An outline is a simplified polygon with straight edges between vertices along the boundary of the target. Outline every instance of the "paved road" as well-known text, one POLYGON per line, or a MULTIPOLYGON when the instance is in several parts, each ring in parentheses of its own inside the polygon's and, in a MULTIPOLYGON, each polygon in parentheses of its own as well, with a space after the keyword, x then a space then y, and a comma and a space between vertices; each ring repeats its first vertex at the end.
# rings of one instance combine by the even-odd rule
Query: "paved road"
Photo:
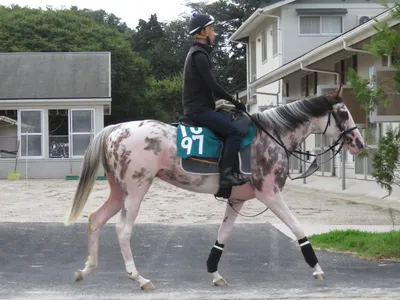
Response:
POLYGON ((100 241, 100 264, 98 270, 81 282, 75 284, 73 277, 75 269, 82 267, 86 258, 86 224, 77 224, 72 227, 65 227, 61 224, 45 223, 1 223, 0 228, 0 299, 39 299, 43 300, 74 299, 224 299, 308 298, 393 296, 400 295, 400 264, 359 260, 345 254, 336 254, 316 251, 326 275, 326 281, 318 281, 312 278, 312 270, 308 267, 295 243, 272 226, 266 224, 247 225, 237 224, 220 264, 220 271, 231 286, 220 288, 212 286, 210 276, 206 273, 205 264, 210 247, 214 242, 218 226, 212 225, 182 227, 139 224, 134 227, 132 242, 136 257, 136 265, 143 276, 150 278, 157 288, 153 291, 141 291, 137 284, 126 277, 124 267, 115 232, 114 226, 108 225, 103 229, 100 241))

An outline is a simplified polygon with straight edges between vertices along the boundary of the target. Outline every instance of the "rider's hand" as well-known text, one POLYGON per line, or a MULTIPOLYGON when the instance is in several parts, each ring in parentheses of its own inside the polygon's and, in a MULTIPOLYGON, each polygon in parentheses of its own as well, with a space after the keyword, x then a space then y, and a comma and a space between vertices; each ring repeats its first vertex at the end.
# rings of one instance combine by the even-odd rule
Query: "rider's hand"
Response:
POLYGON ((235 104, 236 109, 244 111, 246 111, 246 107, 244 103, 237 101, 233 104, 235 104))

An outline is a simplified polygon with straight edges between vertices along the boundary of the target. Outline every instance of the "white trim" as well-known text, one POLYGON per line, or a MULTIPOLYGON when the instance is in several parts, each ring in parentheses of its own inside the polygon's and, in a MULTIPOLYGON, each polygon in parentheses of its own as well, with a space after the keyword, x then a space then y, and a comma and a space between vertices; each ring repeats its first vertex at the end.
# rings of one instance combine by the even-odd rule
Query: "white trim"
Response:
POLYGON ((18 109, 17 114, 18 127, 17 134, 18 138, 20 141, 20 143, 18 151, 18 156, 22 158, 23 159, 44 159, 45 157, 45 143, 44 130, 45 126, 44 121, 44 115, 45 117, 44 109, 30 109, 26 108, 28 109, 18 109), (29 112, 34 111, 39 111, 41 114, 41 133, 32 133, 26 132, 28 133, 22 133, 21 130, 21 112, 25 111, 29 112), (42 137, 41 142, 41 149, 42 155, 40 156, 36 156, 22 155, 22 135, 25 139, 25 136, 31 136, 40 136, 42 137))
POLYGON ((258 8, 250 17, 246 19, 236 31, 230 36, 229 41, 233 42, 250 35, 245 33, 245 31, 251 31, 251 25, 260 17, 265 18, 262 14, 263 13, 269 12, 275 9, 291 3, 297 1, 295 0, 284 0, 277 3, 263 7, 264 8, 258 8))
POLYGON ((73 141, 73 136, 80 135, 90 135, 91 140, 92 140, 96 131, 95 128, 95 117, 96 119, 95 109, 91 108, 72 108, 74 109, 69 109, 69 114, 68 119, 69 125, 68 123, 69 130, 68 134, 69 138, 69 157, 75 159, 83 158, 84 155, 74 155, 73 152, 73 146, 74 148, 73 141), (92 115, 91 124, 91 131, 89 132, 73 132, 72 123, 73 111, 91 111, 92 115))
POLYGON ((110 51, 108 56, 109 60, 108 65, 109 63, 108 69, 109 67, 108 71, 109 79, 108 78, 109 82, 109 89, 108 96, 110 99, 111 101, 112 93, 112 74, 111 76, 112 70, 112 66, 111 53, 110 51))
POLYGON ((39 105, 46 104, 58 104, 63 103, 61 104, 70 103, 79 103, 83 105, 92 104, 92 103, 96 104, 104 104, 102 103, 110 104, 112 100, 111 98, 104 98, 100 99, 96 98, 91 98, 87 99, 83 98, 76 98, 66 99, 62 98, 58 99, 54 98, 56 99, 0 99, 0 106, 6 106, 10 104, 41 104, 39 105))
POLYGON ((375 34, 376 32, 374 27, 376 24, 375 20, 379 22, 387 22, 388 26, 391 27, 399 23, 400 23, 400 20, 392 18, 391 13, 393 8, 350 31, 339 36, 331 41, 324 44, 312 50, 306 54, 266 74, 249 84, 248 88, 259 88, 277 81, 301 69, 301 63, 305 66, 309 65, 332 55, 333 54, 342 50, 344 46, 343 41, 346 40, 348 46, 362 41, 375 34))

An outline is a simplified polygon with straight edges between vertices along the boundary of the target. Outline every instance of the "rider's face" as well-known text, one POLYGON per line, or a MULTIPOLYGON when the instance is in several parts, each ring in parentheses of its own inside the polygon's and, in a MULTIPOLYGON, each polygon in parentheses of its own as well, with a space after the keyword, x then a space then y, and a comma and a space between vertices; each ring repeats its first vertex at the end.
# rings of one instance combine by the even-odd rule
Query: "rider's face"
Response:
POLYGON ((207 33, 209 38, 210 39, 210 43, 213 44, 215 39, 216 34, 215 31, 214 27, 212 26, 210 26, 205 29, 203 29, 201 33, 203 36, 207 36, 207 33))
POLYGON ((213 26, 211 26, 209 30, 209 34, 210 42, 213 43, 214 43, 215 38, 216 34, 213 26))

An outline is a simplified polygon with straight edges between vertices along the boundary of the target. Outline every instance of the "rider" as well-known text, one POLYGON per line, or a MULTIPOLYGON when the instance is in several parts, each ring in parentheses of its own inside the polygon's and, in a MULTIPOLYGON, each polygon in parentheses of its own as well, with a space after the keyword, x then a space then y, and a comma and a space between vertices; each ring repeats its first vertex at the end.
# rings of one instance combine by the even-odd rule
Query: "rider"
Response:
POLYGON ((246 178, 235 178, 232 173, 234 164, 239 152, 241 140, 243 137, 240 131, 222 114, 215 111, 216 106, 214 96, 218 98, 227 100, 234 104, 236 109, 245 111, 246 109, 244 104, 236 100, 217 83, 212 73, 212 69, 210 55, 215 37, 215 32, 212 26, 215 22, 214 18, 210 15, 193 12, 189 25, 189 33, 195 37, 196 41, 191 47, 186 58, 183 77, 183 103, 184 115, 189 119, 202 126, 206 127, 221 137, 225 139, 225 145, 223 155, 219 165, 220 169, 220 187, 230 187, 244 184, 249 180, 246 178))

